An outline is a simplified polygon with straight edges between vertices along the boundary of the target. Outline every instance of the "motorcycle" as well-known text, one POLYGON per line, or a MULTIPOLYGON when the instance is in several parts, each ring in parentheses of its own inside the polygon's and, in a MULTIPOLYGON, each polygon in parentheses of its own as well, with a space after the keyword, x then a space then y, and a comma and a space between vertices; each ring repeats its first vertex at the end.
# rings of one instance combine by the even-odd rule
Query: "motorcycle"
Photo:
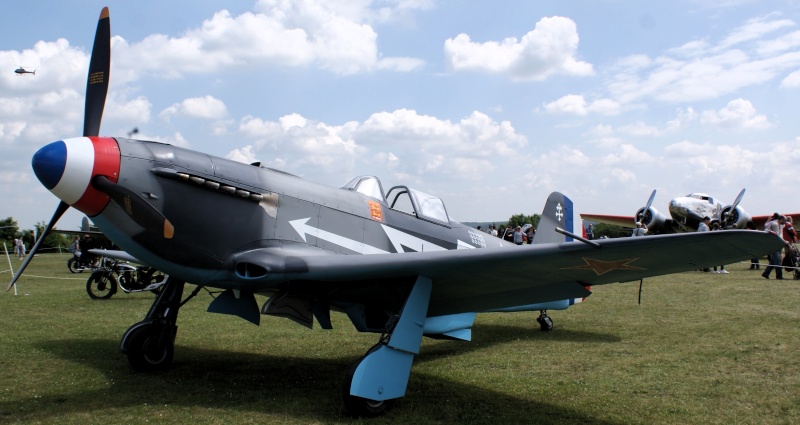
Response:
POLYGON ((158 295, 168 276, 151 267, 145 266, 136 266, 117 260, 110 260, 101 267, 94 270, 87 281, 86 290, 91 299, 110 299, 120 289, 126 293, 150 291, 158 295))
POLYGON ((85 270, 92 270, 98 266, 100 262, 100 257, 92 254, 77 252, 77 251, 73 253, 73 257, 67 260, 67 266, 71 273, 81 273, 85 270))

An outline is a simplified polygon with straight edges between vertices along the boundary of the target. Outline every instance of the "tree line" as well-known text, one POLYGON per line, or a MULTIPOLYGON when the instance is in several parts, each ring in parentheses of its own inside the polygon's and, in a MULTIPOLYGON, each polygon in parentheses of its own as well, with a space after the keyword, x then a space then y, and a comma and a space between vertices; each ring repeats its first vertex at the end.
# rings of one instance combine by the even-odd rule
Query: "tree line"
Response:
MULTIPOLYGON (((20 229, 17 221, 12 217, 8 217, 0 221, 0 244, 4 244, 9 253, 13 253, 13 245, 15 239, 21 238, 29 251, 34 244, 38 236, 43 232, 46 225, 44 221, 36 223, 33 229, 20 229)), ((51 232, 45 239, 40 248, 40 252, 50 252, 62 250, 66 250, 71 242, 71 238, 67 235, 62 234, 55 232, 51 232)))

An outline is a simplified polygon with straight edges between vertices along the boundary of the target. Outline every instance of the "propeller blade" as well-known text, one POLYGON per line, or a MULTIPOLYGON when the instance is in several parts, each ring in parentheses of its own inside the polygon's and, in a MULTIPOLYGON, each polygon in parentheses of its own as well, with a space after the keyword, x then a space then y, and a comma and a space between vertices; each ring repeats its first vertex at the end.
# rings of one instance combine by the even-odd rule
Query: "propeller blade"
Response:
POLYGON ((89 68, 86 92, 83 137, 98 136, 108 89, 110 66, 110 21, 108 8, 104 7, 101 12, 96 31, 89 68))
POLYGON ((653 202, 656 195, 656 190, 654 189, 645 207, 645 210, 648 210, 651 206, 653 202))
POLYGON ((733 224, 733 218, 734 214, 733 213, 743 198, 746 188, 743 188, 728 211, 722 219, 725 227, 727 227, 733 224))
POLYGON ((166 239, 171 239, 174 234, 174 228, 170 221, 166 218, 148 202, 140 196, 126 188, 113 182, 104 176, 98 176, 93 179, 93 185, 99 190, 109 195, 126 213, 132 220, 147 230, 153 232, 160 234, 166 239))
POLYGON ((732 205, 731 210, 735 209, 741 201, 745 193, 746 188, 743 188, 737 197, 732 205))
POLYGON ((69 204, 62 201, 59 204, 53 216, 48 224, 43 231, 17 271, 8 287, 6 292, 10 291, 35 255, 43 241, 48 235, 62 215, 70 208, 69 204))
POLYGON ((643 221, 646 213, 648 211, 652 204, 654 200, 656 194, 656 190, 654 189, 649 198, 645 206, 642 210, 642 216, 640 217, 638 216, 633 218, 636 225, 636 222, 643 221))

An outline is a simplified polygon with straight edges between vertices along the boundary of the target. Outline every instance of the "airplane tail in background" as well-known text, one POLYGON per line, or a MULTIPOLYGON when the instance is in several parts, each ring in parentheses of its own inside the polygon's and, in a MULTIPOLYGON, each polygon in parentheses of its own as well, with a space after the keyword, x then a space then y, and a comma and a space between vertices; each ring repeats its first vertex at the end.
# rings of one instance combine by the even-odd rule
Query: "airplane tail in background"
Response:
POLYGON ((538 244, 570 242, 574 239, 557 232, 555 228, 560 228, 570 233, 573 233, 573 203, 569 198, 558 192, 554 192, 549 195, 544 208, 532 243, 538 244))

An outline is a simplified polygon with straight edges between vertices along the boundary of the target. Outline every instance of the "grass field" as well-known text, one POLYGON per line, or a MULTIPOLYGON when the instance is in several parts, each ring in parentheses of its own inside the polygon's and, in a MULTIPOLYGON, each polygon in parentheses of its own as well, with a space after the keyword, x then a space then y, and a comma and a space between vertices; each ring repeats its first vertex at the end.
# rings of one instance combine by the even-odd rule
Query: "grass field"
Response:
POLYGON ((729 275, 691 272, 646 280, 641 305, 637 304, 638 282, 597 287, 587 301, 568 310, 550 312, 556 327, 551 333, 539 332, 535 313, 479 314, 471 343, 425 340, 413 368, 407 394, 386 417, 357 421, 343 415, 340 390, 347 367, 377 341, 377 335, 356 333, 343 315, 334 315, 334 331, 308 330, 287 320, 263 316, 260 328, 234 317, 205 313, 210 297, 203 293, 181 309, 173 368, 158 374, 135 374, 117 348, 120 336, 132 324, 143 318, 155 296, 149 293, 117 294, 107 301, 91 301, 85 291, 86 274, 70 274, 65 266, 67 255, 40 255, 30 265, 15 297, 12 292, 0 294, 0 424, 110 424, 133 423, 182 424, 398 423, 429 424, 537 423, 640 424, 800 424, 800 312, 800 280, 765 280, 745 264, 728 265, 729 275))

